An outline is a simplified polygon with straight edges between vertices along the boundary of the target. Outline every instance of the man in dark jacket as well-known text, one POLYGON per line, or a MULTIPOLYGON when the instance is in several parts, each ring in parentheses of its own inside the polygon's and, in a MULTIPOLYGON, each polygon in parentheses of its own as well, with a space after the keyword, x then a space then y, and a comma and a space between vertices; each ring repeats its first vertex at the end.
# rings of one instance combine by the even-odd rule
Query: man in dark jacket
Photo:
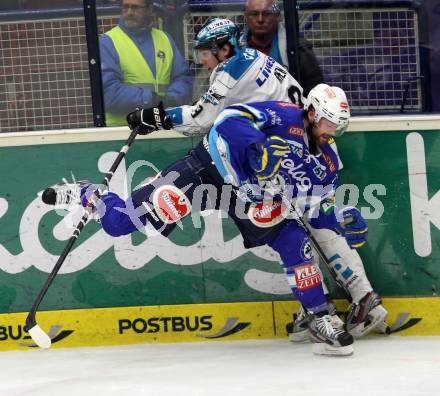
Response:
MULTIPOLYGON (((280 8, 277 0, 248 0, 246 4, 245 13, 247 28, 240 40, 240 44, 243 46, 254 48, 272 57, 279 63, 288 67, 286 40, 286 30, 280 19, 280 8)), ((313 52, 311 43, 304 39, 300 39, 298 45, 300 74, 299 81, 304 90, 305 97, 311 89, 318 84, 324 82, 324 78, 318 62, 313 52)))

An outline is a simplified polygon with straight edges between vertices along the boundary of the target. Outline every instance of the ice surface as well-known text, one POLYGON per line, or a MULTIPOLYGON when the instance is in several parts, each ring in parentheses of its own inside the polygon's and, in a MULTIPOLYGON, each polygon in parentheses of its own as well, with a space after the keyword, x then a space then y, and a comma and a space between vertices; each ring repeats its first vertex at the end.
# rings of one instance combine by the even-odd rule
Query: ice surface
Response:
POLYGON ((47 396, 91 395, 96 396, 147 396, 239 396, 282 396, 286 395, 311 396, 440 396, 440 337, 425 337, 371 336, 355 342, 355 354, 350 357, 329 357, 312 355, 310 344, 293 344, 286 340, 250 341, 233 341, 173 344, 151 344, 109 347, 15 351, 0 353, 0 396, 42 395, 47 396))

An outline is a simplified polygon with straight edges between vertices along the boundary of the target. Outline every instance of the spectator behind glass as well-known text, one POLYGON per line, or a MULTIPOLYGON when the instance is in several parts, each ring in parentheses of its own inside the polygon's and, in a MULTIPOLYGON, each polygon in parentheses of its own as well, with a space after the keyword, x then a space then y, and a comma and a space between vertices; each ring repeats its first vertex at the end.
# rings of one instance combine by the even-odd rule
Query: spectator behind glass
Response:
MULTIPOLYGON (((270 56, 283 65, 288 66, 286 38, 286 32, 284 24, 281 21, 281 14, 279 5, 277 0, 247 0, 245 10, 245 18, 247 27, 240 40, 240 45, 254 48, 270 56)), ((318 62, 313 52, 311 43, 301 37, 298 44, 300 77, 299 81, 304 90, 305 97, 311 89, 318 84, 324 82, 323 75, 318 62)))
POLYGON ((126 125, 126 115, 136 107, 147 107, 156 106, 161 99, 167 107, 189 103, 192 96, 192 85, 193 79, 186 61, 180 53, 171 37, 165 32, 152 27, 153 5, 153 0, 121 0, 122 15, 118 25, 100 37, 100 48, 102 68, 102 75, 107 126, 115 126, 126 125))

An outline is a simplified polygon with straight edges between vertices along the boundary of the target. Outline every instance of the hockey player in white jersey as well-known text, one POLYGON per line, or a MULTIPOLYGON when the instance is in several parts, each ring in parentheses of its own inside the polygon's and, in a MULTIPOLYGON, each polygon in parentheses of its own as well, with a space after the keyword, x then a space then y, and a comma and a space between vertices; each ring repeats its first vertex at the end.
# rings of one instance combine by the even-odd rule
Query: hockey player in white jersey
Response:
POLYGON ((302 106, 304 100, 300 84, 288 73, 286 69, 272 58, 254 49, 243 49, 238 46, 240 32, 236 25, 228 19, 215 18, 207 22, 196 36, 193 45, 194 58, 197 63, 201 64, 211 72, 210 79, 210 87, 200 99, 192 106, 184 106, 166 109, 166 113, 170 116, 173 124, 173 129, 186 135, 208 131, 217 116, 226 106, 237 103, 273 100, 292 102, 302 106))

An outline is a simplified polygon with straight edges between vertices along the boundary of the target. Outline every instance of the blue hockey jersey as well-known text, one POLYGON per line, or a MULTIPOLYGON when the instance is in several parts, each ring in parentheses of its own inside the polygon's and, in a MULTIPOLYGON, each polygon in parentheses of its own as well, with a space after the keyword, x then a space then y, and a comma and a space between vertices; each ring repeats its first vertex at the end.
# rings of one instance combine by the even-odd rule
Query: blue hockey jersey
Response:
POLYGON ((260 202, 268 196, 277 196, 297 200, 308 200, 312 197, 319 202, 333 195, 337 185, 338 156, 328 143, 319 149, 313 155, 310 151, 308 138, 305 130, 302 116, 303 111, 292 103, 271 101, 266 102, 230 105, 219 115, 209 133, 207 140, 208 149, 218 171, 225 182, 233 185, 238 188, 240 198, 252 202, 260 202), (249 159, 250 151, 255 144, 264 142, 270 135, 276 135, 286 140, 290 147, 290 153, 282 160, 280 168, 274 180, 261 182, 257 179, 255 171, 251 168, 249 159))

